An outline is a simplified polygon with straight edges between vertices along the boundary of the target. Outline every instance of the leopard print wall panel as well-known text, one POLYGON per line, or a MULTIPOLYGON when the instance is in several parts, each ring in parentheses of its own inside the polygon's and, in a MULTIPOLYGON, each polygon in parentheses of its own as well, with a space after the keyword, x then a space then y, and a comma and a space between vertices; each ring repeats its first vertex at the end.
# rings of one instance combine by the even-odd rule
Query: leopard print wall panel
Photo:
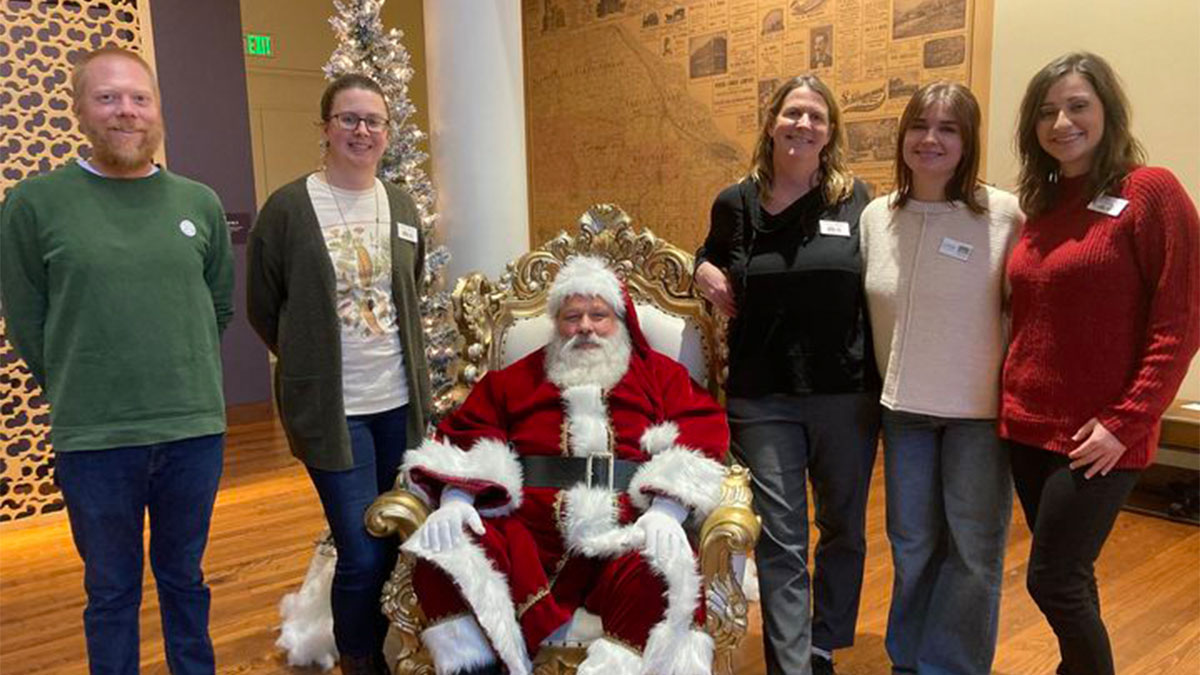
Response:
MULTIPOLYGON (((69 81, 72 65, 81 54, 106 45, 118 46, 142 53, 151 62, 147 0, 0 0, 0 195, 24 178, 46 172, 76 157, 89 155, 89 147, 72 114, 69 81)), ((53 482, 53 458, 49 436, 49 407, 25 365, 15 353, 0 320, 0 523, 62 510, 62 498, 53 482)))

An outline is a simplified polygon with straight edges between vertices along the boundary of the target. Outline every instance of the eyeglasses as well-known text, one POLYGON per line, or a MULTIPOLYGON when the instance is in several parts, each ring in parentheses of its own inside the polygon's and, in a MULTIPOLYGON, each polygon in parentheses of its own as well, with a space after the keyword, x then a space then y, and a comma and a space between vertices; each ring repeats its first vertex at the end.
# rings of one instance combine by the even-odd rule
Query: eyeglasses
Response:
POLYGON ((386 118, 374 116, 361 116, 355 113, 346 112, 331 115, 331 118, 336 121, 341 129, 348 131, 355 131, 358 127, 360 123, 365 123, 367 130, 374 133, 377 133, 385 129, 390 120, 386 118))

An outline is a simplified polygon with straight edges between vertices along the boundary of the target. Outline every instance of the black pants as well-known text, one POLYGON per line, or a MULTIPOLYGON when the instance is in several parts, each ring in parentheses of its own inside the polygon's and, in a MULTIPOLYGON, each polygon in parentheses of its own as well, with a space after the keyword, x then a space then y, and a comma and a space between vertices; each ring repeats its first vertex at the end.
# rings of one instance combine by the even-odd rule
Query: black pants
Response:
POLYGON ((1113 675, 1114 667, 1110 643, 1101 615, 1094 565, 1122 506, 1140 475, 1137 470, 1113 470, 1106 476, 1097 475, 1084 479, 1085 467, 1072 471, 1069 467, 1070 459, 1065 455, 1013 442, 1011 451, 1014 484, 1028 524, 1033 534, 1027 576, 1027 587, 1033 599, 1047 619, 1058 639, 1062 661, 1058 673, 1072 675, 1113 675))
POLYGON ((756 548, 763 621, 764 655, 767 675, 809 675, 812 646, 830 651, 853 644, 863 576, 866 549, 865 517, 869 483, 875 459, 880 410, 877 392, 794 396, 777 394, 755 398, 729 398, 728 407, 733 453, 751 470, 754 505, 762 520, 762 532, 756 548), (810 591, 809 560, 809 512, 806 488, 812 482, 814 521, 819 533, 810 591))

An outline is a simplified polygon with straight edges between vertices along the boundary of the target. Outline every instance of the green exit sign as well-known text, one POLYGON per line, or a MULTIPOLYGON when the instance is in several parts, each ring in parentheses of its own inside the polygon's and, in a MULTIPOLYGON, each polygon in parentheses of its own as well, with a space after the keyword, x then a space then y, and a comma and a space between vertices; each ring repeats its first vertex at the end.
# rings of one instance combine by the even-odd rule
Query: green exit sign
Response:
POLYGON ((272 36, 265 34, 251 34, 247 33, 245 36, 246 54, 253 56, 268 57, 273 57, 273 49, 272 36))

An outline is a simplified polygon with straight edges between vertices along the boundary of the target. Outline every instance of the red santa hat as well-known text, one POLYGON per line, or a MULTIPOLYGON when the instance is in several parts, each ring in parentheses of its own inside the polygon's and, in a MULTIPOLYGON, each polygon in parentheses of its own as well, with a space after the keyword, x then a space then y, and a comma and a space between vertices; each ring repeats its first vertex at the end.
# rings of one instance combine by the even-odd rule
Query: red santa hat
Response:
POLYGON ((552 283, 548 293, 547 310, 550 317, 555 318, 567 298, 578 295, 600 298, 609 304, 625 324, 635 351, 643 355, 651 348, 640 328, 636 311, 631 298, 619 278, 603 258, 589 255, 575 255, 568 258, 552 283))

